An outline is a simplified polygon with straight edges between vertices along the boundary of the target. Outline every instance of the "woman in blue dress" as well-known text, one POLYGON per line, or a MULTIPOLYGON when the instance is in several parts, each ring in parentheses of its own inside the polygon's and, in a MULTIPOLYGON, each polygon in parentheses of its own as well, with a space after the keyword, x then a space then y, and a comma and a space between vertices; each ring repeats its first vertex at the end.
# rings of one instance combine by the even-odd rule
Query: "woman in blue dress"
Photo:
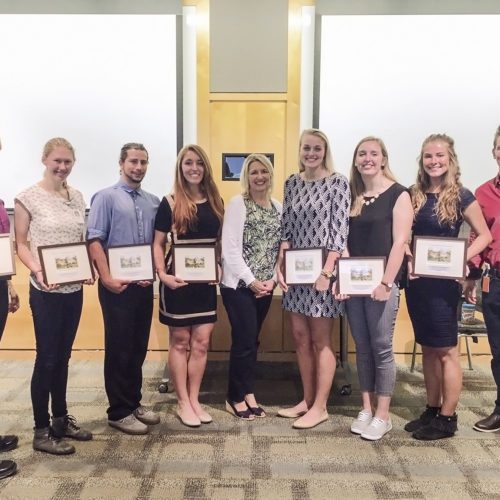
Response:
MULTIPOLYGON (((422 359, 427 401, 427 407, 420 417, 407 423, 405 429, 418 440, 433 440, 453 436, 457 429, 457 416, 455 412, 462 386, 462 373, 457 345, 457 311, 461 290, 460 283, 452 279, 420 278, 410 280, 406 295, 408 309, 416 340, 422 347, 422 359)), ((424 140, 420 154, 417 181, 411 189, 412 203, 415 215, 412 236, 457 237, 464 219, 478 236, 467 249, 467 261, 481 252, 492 239, 478 203, 472 193, 461 185, 459 164, 452 138, 444 134, 432 134, 424 140)))

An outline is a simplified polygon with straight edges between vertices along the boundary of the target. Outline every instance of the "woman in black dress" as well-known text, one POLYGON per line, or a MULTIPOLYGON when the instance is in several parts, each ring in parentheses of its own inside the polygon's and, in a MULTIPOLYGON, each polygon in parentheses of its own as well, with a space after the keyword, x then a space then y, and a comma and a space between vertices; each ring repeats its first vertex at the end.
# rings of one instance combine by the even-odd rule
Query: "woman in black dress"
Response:
MULTIPOLYGON (((457 311, 461 290, 460 284, 452 279, 422 278, 411 279, 406 294, 408 309, 417 341, 422 347, 423 370, 427 397, 427 407, 420 417, 406 424, 405 431, 412 432, 415 439, 432 440, 453 436, 457 429, 457 416, 455 412, 462 386, 462 373, 457 345, 457 311)), ((413 227, 413 236, 457 237, 464 219, 478 236, 467 249, 467 261, 481 252, 492 239, 478 203, 471 192, 460 184, 460 170, 453 139, 444 134, 433 134, 424 140, 420 154, 417 181, 410 191, 415 215, 413 227)))
POLYGON ((214 181, 209 160, 203 149, 196 145, 187 145, 179 152, 177 160, 173 194, 163 198, 157 213, 155 224, 154 257, 160 283, 160 322, 168 326, 170 332, 169 367, 178 400, 177 415, 183 424, 194 428, 203 423, 210 423, 213 419, 201 406, 198 400, 200 387, 206 364, 209 341, 216 319, 216 284, 198 283, 188 283, 172 274, 171 250, 165 255, 168 237, 173 245, 218 245, 223 215, 223 203, 214 181))

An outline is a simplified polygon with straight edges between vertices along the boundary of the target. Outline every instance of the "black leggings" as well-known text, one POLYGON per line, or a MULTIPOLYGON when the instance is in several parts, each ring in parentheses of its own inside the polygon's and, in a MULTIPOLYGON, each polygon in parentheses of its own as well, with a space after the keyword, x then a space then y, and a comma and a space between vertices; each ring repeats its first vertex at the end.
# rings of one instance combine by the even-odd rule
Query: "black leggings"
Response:
POLYGON ((256 299, 252 291, 247 288, 234 289, 226 287, 221 287, 221 294, 231 325, 231 332, 232 342, 230 355, 228 389, 228 399, 233 402, 242 402, 246 394, 254 393, 256 363, 259 343, 259 333, 272 301, 272 295, 256 299))

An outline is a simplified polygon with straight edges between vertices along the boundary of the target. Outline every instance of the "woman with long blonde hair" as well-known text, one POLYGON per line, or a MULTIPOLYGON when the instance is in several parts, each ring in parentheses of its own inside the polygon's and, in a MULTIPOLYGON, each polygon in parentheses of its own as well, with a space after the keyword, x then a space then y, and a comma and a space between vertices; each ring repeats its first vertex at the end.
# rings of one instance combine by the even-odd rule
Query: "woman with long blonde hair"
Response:
POLYGON ((352 334, 356 344, 356 357, 363 407, 351 426, 351 432, 369 440, 379 440, 392 429, 389 409, 396 379, 396 370, 392 344, 395 321, 399 306, 399 284, 406 243, 410 235, 413 213, 409 194, 406 188, 396 182, 390 169, 387 149, 381 139, 372 136, 361 139, 354 151, 350 177, 351 195, 353 200, 349 225, 348 252, 351 257, 385 257, 386 265, 381 281, 373 290, 370 297, 351 297, 345 303, 352 334))
POLYGON ((219 246, 223 212, 223 203, 213 178, 212 169, 208 157, 203 149, 196 145, 186 145, 179 153, 177 159, 173 194, 163 198, 157 213, 155 224, 155 235, 153 247, 155 264, 160 282, 160 322, 168 326, 170 331, 169 368, 178 399, 177 415, 183 424, 190 427, 197 427, 204 423, 210 423, 213 419, 199 404, 199 392, 206 364, 209 341, 216 319, 217 300, 215 283, 188 283, 173 274, 171 248, 165 257, 168 236, 174 246, 199 244, 219 246))
POLYGON ((332 295, 331 284, 335 262, 346 249, 351 196, 347 179, 341 174, 334 172, 330 146, 326 135, 318 129, 307 129, 302 132, 299 145, 299 172, 288 177, 285 183, 280 252, 278 263, 278 282, 283 291, 283 308, 290 313, 291 326, 303 388, 303 398, 294 407, 281 409, 277 414, 282 417, 298 419, 293 423, 293 428, 304 429, 311 428, 328 420, 327 402, 334 376, 336 364, 330 337, 334 319, 343 313, 343 305, 332 295), (285 249, 320 247, 325 248, 327 256, 322 269, 312 285, 287 285, 282 274, 285 249))
MULTIPOLYGON (((462 376, 457 345, 457 311, 461 290, 460 284, 454 279, 419 278, 409 280, 406 298, 416 340, 422 347, 423 370, 426 389, 427 405, 420 417, 407 423, 405 429, 418 440, 434 440, 453 436, 457 429, 457 416, 455 412, 461 391, 462 376)), ((421 150, 416 184, 410 189, 414 211, 413 236, 457 237, 464 219, 478 236, 467 249, 467 261, 481 252, 491 241, 491 236, 478 203, 472 193, 461 185, 460 178, 460 169, 453 139, 445 134, 432 134, 424 140, 421 150)))

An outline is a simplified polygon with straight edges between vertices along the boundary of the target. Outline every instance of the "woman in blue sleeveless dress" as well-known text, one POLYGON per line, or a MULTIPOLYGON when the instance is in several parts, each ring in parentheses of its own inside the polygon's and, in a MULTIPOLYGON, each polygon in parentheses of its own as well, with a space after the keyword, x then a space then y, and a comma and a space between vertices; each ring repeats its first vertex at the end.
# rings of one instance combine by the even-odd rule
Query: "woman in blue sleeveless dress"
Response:
MULTIPOLYGON (((456 280, 422 277, 410 280, 406 295, 408 309, 416 340, 422 347, 422 358, 427 400, 427 407, 420 417, 407 423, 404 429, 412 434, 415 439, 432 440, 453 436, 457 430, 457 416, 455 412, 462 386, 462 373, 457 345, 457 310, 462 287, 456 280)), ((433 134, 424 140, 420 154, 417 180, 411 191, 414 213, 413 236, 457 237, 464 219, 478 236, 467 249, 467 261, 481 252, 491 241, 491 236, 479 206, 473 194, 460 184, 460 169, 452 138, 444 134, 433 134)))

